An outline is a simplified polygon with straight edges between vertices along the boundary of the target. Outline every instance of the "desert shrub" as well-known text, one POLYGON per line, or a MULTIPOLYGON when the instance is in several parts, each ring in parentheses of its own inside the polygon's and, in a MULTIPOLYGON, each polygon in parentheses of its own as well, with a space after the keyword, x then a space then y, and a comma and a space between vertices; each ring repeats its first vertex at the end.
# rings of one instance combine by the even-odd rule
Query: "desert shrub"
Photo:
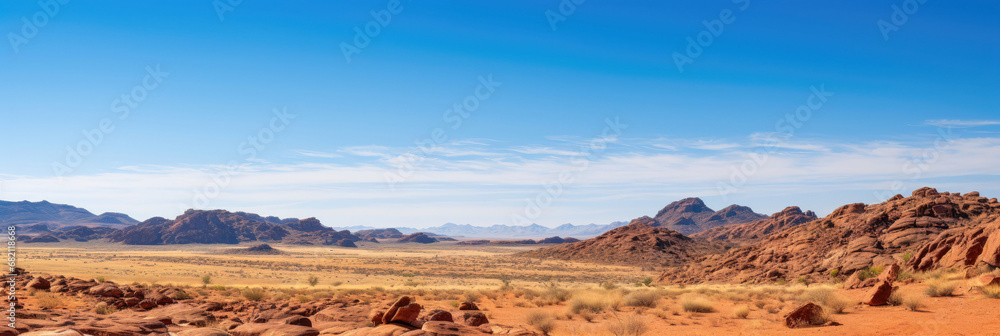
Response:
POLYGON ((210 289, 218 291, 223 291, 227 290, 227 287, 223 285, 214 285, 209 287, 210 289))
POLYGON ((211 284, 212 278, 211 274, 203 274, 200 279, 203 285, 203 287, 207 287, 207 285, 211 284))
POLYGON ((861 280, 865 280, 869 278, 877 277, 884 270, 884 266, 870 266, 866 268, 858 271, 858 278, 861 280))
POLYGON ((908 251, 904 253, 902 257, 904 262, 904 263, 908 263, 913 256, 913 252, 912 251, 908 251))
POLYGON ((715 311, 713 304, 709 299, 703 296, 689 295, 685 295, 680 298, 680 303, 683 310, 688 312, 709 313, 715 311))
POLYGON ((893 291, 887 300, 887 303, 893 306, 898 306, 902 305, 904 301, 904 297, 902 293, 898 291, 893 291))
POLYGON ((314 287, 318 284, 320 279, 316 276, 314 275, 310 275, 307 279, 307 283, 308 283, 310 287, 314 287))
POLYGON ((622 319, 618 319, 615 323, 612 323, 608 326, 608 330, 615 336, 637 336, 645 334, 648 330, 647 324, 640 316, 630 315, 622 319))
POLYGON ((830 270, 830 277, 835 278, 839 275, 840 270, 841 269, 838 268, 830 270))
POLYGON ((654 291, 648 290, 639 291, 628 294, 624 299, 624 304, 628 306, 639 307, 647 307, 652 308, 656 307, 658 301, 660 297, 660 295, 654 291))
POLYGON ((105 282, 106 278, 103 276, 98 276, 94 279, 98 282, 102 282, 101 283, 105 282))
POLYGON ((466 291, 463 295, 464 300, 468 302, 475 302, 479 301, 482 297, 483 296, 479 291, 475 290, 468 290, 470 291, 466 291))
POLYGON ((651 277, 645 277, 639 282, 643 285, 647 287, 649 287, 652 283, 655 280, 651 277))
POLYGON ((118 310, 114 307, 109 305, 105 302, 98 302, 95 306, 95 313, 101 315, 106 315, 111 314, 117 311, 118 310))
POLYGON ((617 309, 621 304, 621 297, 616 293, 600 293, 587 291, 583 291, 575 294, 569 302, 568 306, 570 311, 575 314, 579 314, 582 312, 587 312, 595 314, 603 312, 610 309, 617 309))
POLYGON ((526 322, 540 331, 544 335, 548 335, 555 327, 555 323, 551 315, 543 312, 536 311, 528 314, 526 318, 526 322))
POLYGON ((175 295, 174 293, 173 299, 178 300, 183 300, 192 299, 192 296, 188 293, 184 291, 178 291, 175 295))
POLYGON ((804 277, 800 277, 796 279, 796 283, 797 282, 806 286, 807 288, 811 283, 812 282, 808 279, 804 277))
POLYGON ((989 298, 996 299, 1000 299, 1000 285, 990 285, 982 288, 982 290, 985 296, 989 298))
POLYGON ((931 297, 936 297, 951 296, 957 287, 957 283, 953 281, 949 281, 941 279, 936 280, 928 281, 928 286, 925 290, 925 294, 931 297))
POLYGON ((618 286, 614 283, 610 281, 608 281, 600 284, 600 286, 606 290, 614 290, 618 288, 618 286))
POLYGON ((552 304, 560 303, 564 302, 569 299, 572 295, 569 291, 563 288, 559 287, 553 283, 548 286, 544 294, 545 298, 555 303, 552 304))
POLYGON ((739 306, 735 308, 734 309, 734 317, 741 319, 746 319, 749 315, 751 311, 750 307, 745 305, 743 306, 739 306))
POLYGON ((578 313, 578 317, 579 316, 587 322, 593 322, 591 321, 595 318, 594 314, 588 311, 581 311, 578 313))
POLYGON ((38 307, 45 309, 54 309, 59 307, 63 305, 63 300, 59 295, 51 293, 40 292, 35 295, 38 307))
POLYGON ((911 295, 905 296, 902 300, 902 304, 910 310, 912 311, 916 311, 923 307, 923 300, 924 296, 920 295, 911 295))
POLYGON ((509 291, 513 289, 512 280, 510 276, 506 274, 502 274, 500 278, 502 284, 499 289, 499 290, 504 291, 509 291))
POLYGON ((259 287, 254 287, 252 288, 246 288, 241 291, 242 296, 248 300, 253 301, 260 301, 265 298, 266 293, 264 289, 259 287))
POLYGON ((819 304, 828 308, 837 314, 841 314, 851 305, 851 301, 838 293, 834 289, 827 287, 821 287, 817 288, 812 288, 803 292, 800 297, 800 300, 806 302, 813 302, 819 304))
POLYGON ((343 284, 343 282, 341 281, 333 281, 332 283, 331 281, 331 286, 336 287, 337 287, 343 284))

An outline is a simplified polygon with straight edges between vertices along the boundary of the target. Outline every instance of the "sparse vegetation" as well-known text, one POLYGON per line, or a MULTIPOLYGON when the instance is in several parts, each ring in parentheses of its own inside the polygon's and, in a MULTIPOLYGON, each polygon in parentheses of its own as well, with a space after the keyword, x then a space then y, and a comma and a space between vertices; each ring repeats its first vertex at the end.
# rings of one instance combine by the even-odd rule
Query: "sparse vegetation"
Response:
POLYGON ((902 304, 912 311, 917 311, 923 307, 923 295, 910 295, 903 298, 902 304))
POLYGON ((660 298, 660 295, 654 291, 650 290, 641 290, 628 294, 624 299, 624 304, 628 306, 639 307, 646 307, 653 308, 657 306, 657 302, 660 298))
POLYGON ((833 288, 827 287, 820 287, 816 288, 812 288, 804 291, 800 298, 800 301, 807 302, 813 302, 826 307, 834 313, 841 314, 851 305, 851 301, 845 297, 835 292, 833 288))
POLYGON ((211 274, 205 274, 200 277, 201 282, 203 285, 203 287, 207 287, 212 282, 212 278, 211 274))
POLYGON ((749 306, 741 305, 743 306, 738 306, 735 308, 733 313, 735 318, 742 319, 746 319, 749 315, 751 311, 750 307, 749 306))
POLYGON ((615 336, 637 336, 645 334, 648 330, 647 324, 640 316, 630 315, 623 318, 617 319, 617 321, 608 326, 608 330, 615 336))
POLYGON ((483 296, 481 292, 476 290, 468 290, 470 291, 466 291, 463 295, 464 300, 468 302, 475 302, 479 301, 482 297, 483 296))
POLYGON ((941 279, 937 279, 926 282, 928 286, 925 290, 925 295, 932 297, 938 297, 951 296, 957 287, 957 282, 941 279))
POLYGON ((996 299, 1000 299, 1000 285, 991 285, 987 286, 984 286, 982 289, 983 294, 988 298, 996 299))
POLYGON ((884 269, 884 266, 870 266, 866 268, 858 271, 858 278, 861 280, 867 280, 865 279, 876 277, 881 274, 884 269))
POLYGON ((252 288, 246 288, 241 291, 242 296, 248 300, 253 301, 261 301, 267 295, 264 289, 260 287, 254 287, 252 288))
POLYGON ((63 302, 62 297, 58 295, 53 293, 40 292, 34 295, 37 303, 38 307, 45 309, 54 309, 63 306, 63 302))
POLYGON ((706 313, 710 313, 715 311, 713 304, 709 299, 703 296, 696 295, 692 295, 688 294, 681 297, 680 299, 680 303, 683 310, 689 312, 706 313))
POLYGON ((111 314, 117 311, 118 310, 114 307, 109 305, 105 302, 98 302, 95 306, 94 310, 96 314, 102 315, 106 315, 111 314))
POLYGON ((555 324, 554 320, 552 316, 546 313, 538 311, 533 311, 527 315, 526 320, 527 324, 531 325, 544 335, 548 335, 555 328, 555 324))
POLYGON ((316 276, 314 275, 310 275, 307 279, 307 283, 308 283, 310 287, 314 287, 318 284, 320 279, 316 276))

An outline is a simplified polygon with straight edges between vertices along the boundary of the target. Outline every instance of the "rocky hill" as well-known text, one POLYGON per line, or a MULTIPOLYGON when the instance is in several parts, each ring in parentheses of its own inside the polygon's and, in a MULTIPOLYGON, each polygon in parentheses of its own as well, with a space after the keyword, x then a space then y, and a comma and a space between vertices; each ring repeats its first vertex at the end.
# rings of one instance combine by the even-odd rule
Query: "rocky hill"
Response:
POLYGON ((85 209, 68 205, 51 203, 47 201, 35 202, 22 201, 14 202, 0 201, 0 223, 4 226, 16 225, 23 234, 44 233, 72 226, 120 228, 138 223, 138 221, 124 214, 108 212, 96 215, 85 209))
POLYGON ((728 225, 712 228, 690 235, 693 238, 698 238, 713 241, 722 241, 730 243, 744 243, 756 241, 772 233, 811 221, 817 219, 816 215, 813 211, 802 212, 800 208, 795 206, 791 206, 764 219, 752 222, 728 225))
POLYGON ((676 231, 658 225, 656 221, 649 217, 635 219, 628 225, 612 230, 592 239, 572 243, 553 246, 520 253, 518 255, 526 257, 617 264, 639 265, 653 267, 681 265, 708 254, 721 252, 721 247, 704 241, 689 238, 676 231))
POLYGON ((331 228, 325 227, 315 218, 292 221, 280 220, 270 217, 264 217, 254 214, 221 210, 189 210, 172 220, 168 220, 161 217, 155 217, 136 225, 118 230, 107 235, 111 241, 134 245, 184 244, 195 243, 208 244, 219 243, 232 244, 255 241, 311 245, 331 245, 352 246, 360 239, 347 231, 336 231, 331 228))
POLYGON ((705 205, 701 198, 687 198, 671 203, 659 211, 652 219, 656 222, 655 226, 662 226, 679 232, 686 235, 697 233, 711 228, 726 225, 750 222, 764 219, 768 216, 753 212, 752 208, 736 205, 731 205, 718 211, 713 210, 705 205))
POLYGON ((869 266, 908 262, 911 267, 926 270, 941 267, 972 267, 981 261, 994 266, 1000 265, 1000 238, 989 234, 997 230, 1000 205, 997 200, 981 197, 976 192, 965 194, 940 192, 931 188, 920 188, 909 197, 897 195, 883 203, 869 205, 858 203, 842 206, 826 217, 775 232, 765 239, 732 249, 722 254, 710 255, 688 265, 671 268, 663 272, 660 281, 665 283, 746 282, 754 283, 793 279, 803 277, 827 281, 834 269, 839 276, 846 276, 869 266))

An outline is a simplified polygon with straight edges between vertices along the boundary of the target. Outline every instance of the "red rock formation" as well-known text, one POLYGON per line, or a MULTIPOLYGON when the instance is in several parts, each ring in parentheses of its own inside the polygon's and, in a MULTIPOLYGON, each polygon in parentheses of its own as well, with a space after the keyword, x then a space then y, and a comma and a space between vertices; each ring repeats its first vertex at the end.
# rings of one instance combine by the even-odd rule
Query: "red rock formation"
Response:
POLYGON ((920 188, 909 197, 898 195, 883 203, 868 205, 858 203, 842 206, 824 218, 775 232, 763 240, 732 249, 720 255, 711 255, 685 266, 667 269, 660 277, 660 281, 681 283, 710 282, 768 282, 780 279, 789 280, 804 276, 818 280, 828 280, 830 270, 837 269, 842 276, 848 276, 859 270, 872 265, 887 265, 899 262, 904 252, 917 252, 907 265, 923 270, 939 267, 971 267, 979 262, 998 266, 1000 235, 992 233, 997 231, 996 217, 1000 216, 1000 205, 994 206, 976 195, 942 194, 931 188, 920 188))
POLYGON ((812 211, 802 212, 799 207, 794 206, 785 208, 785 209, 772 215, 768 218, 752 222, 746 223, 733 224, 712 228, 691 235, 692 238, 699 238, 717 241, 742 242, 750 242, 758 240, 772 233, 817 219, 816 215, 812 211))

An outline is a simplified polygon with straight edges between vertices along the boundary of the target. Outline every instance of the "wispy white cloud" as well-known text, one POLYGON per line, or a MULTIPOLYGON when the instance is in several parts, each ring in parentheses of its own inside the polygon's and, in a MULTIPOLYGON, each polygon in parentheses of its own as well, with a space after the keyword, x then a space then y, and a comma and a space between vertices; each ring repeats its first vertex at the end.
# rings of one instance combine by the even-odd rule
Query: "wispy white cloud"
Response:
POLYGON ((929 120, 925 121, 925 124, 928 125, 940 127, 968 127, 989 126, 1000 125, 1000 120, 968 120, 946 119, 940 119, 936 120, 929 120))
MULTIPOLYGON (((338 152, 359 156, 350 163, 308 162, 326 156, 304 155, 299 162, 250 164, 232 177, 207 207, 261 212, 288 217, 317 216, 329 225, 353 225, 410 226, 435 225, 448 221, 488 224, 506 223, 510 214, 521 211, 525 199, 537 195, 545 183, 558 179, 561 171, 574 171, 575 181, 564 185, 560 201, 547 213, 552 224, 625 220, 647 212, 628 207, 671 200, 674 196, 710 196, 717 193, 716 184, 729 178, 755 152, 753 138, 743 143, 719 142, 725 149, 709 155, 682 147, 670 152, 648 148, 649 143, 665 142, 632 140, 613 146, 582 169, 573 156, 573 145, 500 148, 468 143, 444 146, 444 151, 469 155, 425 157, 407 180, 393 188, 387 187, 386 174, 398 168, 400 158, 389 153, 405 153, 405 149, 370 146, 342 149, 338 152), (604 217, 586 218, 574 217, 595 213, 595 208, 604 211, 604 217)), ((936 150, 932 144, 891 141, 834 144, 787 141, 776 147, 739 192, 743 193, 773 192, 790 194, 873 186, 899 179, 956 178, 966 176, 996 176, 1000 160, 1000 138, 960 138, 936 150), (924 164, 916 177, 906 164, 924 164)), ((214 180, 225 166, 127 166, 110 173, 70 176, 64 178, 5 175, 0 200, 50 200, 87 207, 95 211, 121 211, 141 217, 175 215, 192 204, 192 196, 214 180)))
POLYGON ((319 151, 305 150, 293 150, 292 153, 302 156, 308 157, 325 158, 338 158, 343 157, 343 155, 332 153, 319 151))

